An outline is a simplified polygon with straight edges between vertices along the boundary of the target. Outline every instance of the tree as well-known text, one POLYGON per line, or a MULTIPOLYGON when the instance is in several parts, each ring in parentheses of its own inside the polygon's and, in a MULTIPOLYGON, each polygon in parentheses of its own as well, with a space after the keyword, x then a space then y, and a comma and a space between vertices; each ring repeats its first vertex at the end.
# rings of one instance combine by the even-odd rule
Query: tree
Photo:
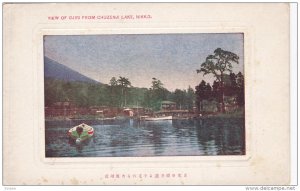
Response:
POLYGON ((109 95, 110 99, 110 105, 116 107, 116 106, 120 106, 122 101, 121 101, 122 99, 120 93, 120 87, 119 87, 117 79, 114 77, 112 77, 109 83, 108 90, 109 88, 110 97, 109 95))
POLYGON ((112 77, 109 83, 109 85, 113 87, 118 85, 118 82, 115 77, 112 77))
POLYGON ((243 106, 244 104, 244 77, 242 73, 240 72, 236 75, 237 77, 237 102, 239 106, 243 106))
POLYGON ((214 81, 212 87, 212 98, 216 100, 218 103, 221 103, 222 98, 221 100, 221 98, 222 96, 220 92, 221 92, 220 89, 220 82, 214 81))
POLYGON ((225 83, 226 88, 225 86, 226 90, 224 90, 228 92, 225 92, 228 94, 226 95, 232 96, 236 94, 237 89, 237 85, 236 78, 237 78, 235 74, 234 73, 230 73, 229 77, 230 79, 230 84, 228 84, 226 85, 225 83))
POLYGON ((154 90, 164 89, 163 88, 163 83, 159 80, 155 78, 152 78, 152 84, 151 88, 154 90))
POLYGON ((234 63, 238 64, 239 57, 234 53, 227 51, 220 49, 222 48, 217 48, 214 52, 214 54, 212 55, 207 56, 205 62, 202 63, 200 69, 197 70, 197 73, 203 73, 203 76, 209 74, 213 74, 217 81, 218 82, 220 82, 220 91, 222 96, 221 99, 221 106, 222 104, 221 111, 225 113, 224 94, 224 75, 229 72, 230 74, 232 71, 232 64, 234 63))
POLYGON ((190 111, 191 110, 193 109, 193 105, 195 98, 195 93, 193 89, 192 87, 191 89, 190 85, 187 90, 187 101, 186 105, 187 103, 187 107, 190 111))
POLYGON ((206 100, 210 98, 211 96, 212 89, 209 83, 206 84, 206 83, 203 79, 199 85, 195 87, 196 91, 196 101, 197 107, 199 112, 202 112, 203 110, 203 100, 206 100))
POLYGON ((126 106, 126 95, 128 91, 128 88, 131 87, 131 83, 128 78, 119 76, 119 79, 117 80, 118 84, 121 88, 122 96, 123 96, 124 104, 122 105, 126 106))
POLYGON ((184 90, 176 89, 174 92, 174 100, 176 103, 178 108, 181 109, 185 108, 186 95, 186 91, 184 90))
POLYGON ((229 77, 230 75, 230 79, 231 85, 230 83, 231 87, 236 88, 237 86, 237 81, 236 83, 237 77, 235 74, 236 73, 230 73, 229 77))
POLYGON ((161 103, 162 101, 167 99, 170 92, 166 89, 163 87, 163 83, 158 79, 154 78, 152 78, 152 82, 151 83, 152 85, 148 92, 146 93, 145 97, 147 101, 146 101, 148 106, 155 110, 159 110, 161 105, 161 103))

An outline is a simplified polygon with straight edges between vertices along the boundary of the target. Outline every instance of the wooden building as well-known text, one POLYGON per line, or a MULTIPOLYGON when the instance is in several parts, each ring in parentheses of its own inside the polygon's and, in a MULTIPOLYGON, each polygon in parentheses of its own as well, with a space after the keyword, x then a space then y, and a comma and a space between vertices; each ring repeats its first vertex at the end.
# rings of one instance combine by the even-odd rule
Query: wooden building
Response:
POLYGON ((162 101, 161 104, 161 110, 164 111, 176 110, 176 103, 171 101, 162 101))

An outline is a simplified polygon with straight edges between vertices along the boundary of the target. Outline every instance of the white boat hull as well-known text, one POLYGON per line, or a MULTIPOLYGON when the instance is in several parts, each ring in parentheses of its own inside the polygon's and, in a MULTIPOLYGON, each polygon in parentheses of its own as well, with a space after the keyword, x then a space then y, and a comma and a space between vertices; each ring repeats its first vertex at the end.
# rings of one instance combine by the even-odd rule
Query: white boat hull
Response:
POLYGON ((150 117, 143 119, 146 121, 157 121, 168 120, 172 120, 172 116, 167 116, 163 117, 150 117))

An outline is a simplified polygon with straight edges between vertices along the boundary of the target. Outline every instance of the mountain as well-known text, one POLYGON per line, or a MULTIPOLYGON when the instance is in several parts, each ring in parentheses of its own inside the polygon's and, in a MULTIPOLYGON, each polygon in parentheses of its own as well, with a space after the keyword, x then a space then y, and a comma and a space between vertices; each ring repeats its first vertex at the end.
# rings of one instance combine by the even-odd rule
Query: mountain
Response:
POLYGON ((45 77, 57 79, 67 81, 76 81, 92 83, 100 83, 74 70, 55 61, 45 56, 44 59, 44 71, 45 77))

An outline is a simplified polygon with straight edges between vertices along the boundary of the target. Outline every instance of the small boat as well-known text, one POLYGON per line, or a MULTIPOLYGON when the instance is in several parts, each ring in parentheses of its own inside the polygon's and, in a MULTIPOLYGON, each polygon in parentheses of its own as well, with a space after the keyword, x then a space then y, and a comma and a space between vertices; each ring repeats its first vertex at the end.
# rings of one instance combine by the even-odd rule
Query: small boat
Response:
POLYGON ((147 117, 143 119, 146 121, 155 121, 168 120, 172 120, 172 116, 166 116, 162 117, 147 117))
POLYGON ((83 123, 79 125, 71 128, 68 132, 69 137, 77 142, 75 143, 78 144, 79 144, 84 141, 88 139, 94 135, 94 131, 93 127, 90 126, 86 124, 83 123))

